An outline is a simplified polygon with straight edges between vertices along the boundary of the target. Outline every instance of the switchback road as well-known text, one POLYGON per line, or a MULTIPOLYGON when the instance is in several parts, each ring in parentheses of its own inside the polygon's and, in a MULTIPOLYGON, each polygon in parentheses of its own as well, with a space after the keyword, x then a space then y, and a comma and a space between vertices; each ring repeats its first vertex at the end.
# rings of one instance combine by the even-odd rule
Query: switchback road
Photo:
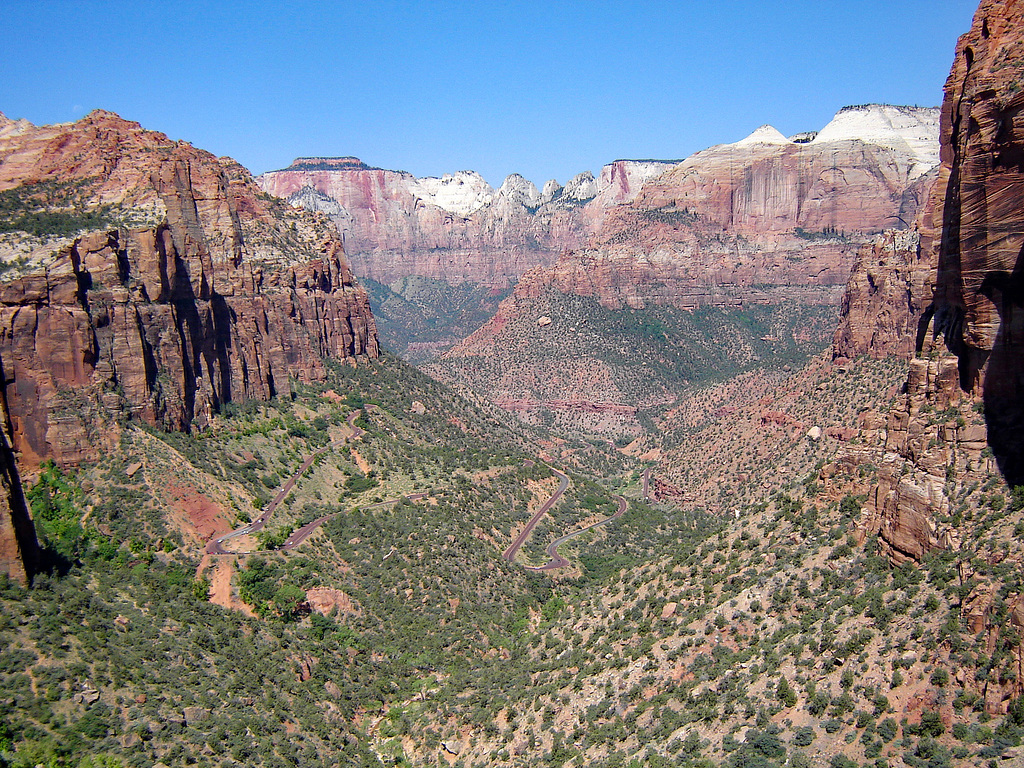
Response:
MULTIPOLYGON (((335 512, 321 517, 295 530, 281 546, 282 550, 290 550, 302 543, 314 530, 324 523, 343 512, 335 512)), ((369 505, 362 508, 367 510, 379 508, 397 503, 403 499, 415 501, 426 497, 427 493, 415 493, 369 505)))
MULTIPOLYGON (((352 433, 345 437, 320 448, 309 456, 295 473, 290 477, 260 515, 253 521, 233 531, 211 540, 208 544, 205 551, 209 554, 233 554, 228 550, 224 549, 223 543, 232 538, 253 533, 262 530, 270 516, 284 500, 304 473, 318 457, 328 451, 345 444, 350 440, 355 440, 363 435, 364 431, 355 425, 355 421, 361 413, 357 410, 348 416, 347 423, 352 433)), ((313 526, 304 536, 291 546, 296 546, 317 526, 313 526)), ((323 518, 320 523, 327 519, 323 518)))
POLYGON ((550 570, 570 565, 570 561, 558 554, 557 549, 563 544, 574 537, 619 518, 624 514, 627 508, 627 503, 624 497, 617 495, 613 497, 619 502, 619 508, 613 515, 571 533, 562 536, 548 545, 546 551, 550 559, 545 565, 536 567, 525 566, 528 570, 541 571, 550 570))
POLYGON ((514 560, 516 554, 540 520, 553 506, 559 499, 568 487, 569 479, 567 475, 552 467, 553 472, 560 477, 559 487, 555 492, 538 510, 528 522, 525 527, 503 554, 503 558, 510 562, 514 560))

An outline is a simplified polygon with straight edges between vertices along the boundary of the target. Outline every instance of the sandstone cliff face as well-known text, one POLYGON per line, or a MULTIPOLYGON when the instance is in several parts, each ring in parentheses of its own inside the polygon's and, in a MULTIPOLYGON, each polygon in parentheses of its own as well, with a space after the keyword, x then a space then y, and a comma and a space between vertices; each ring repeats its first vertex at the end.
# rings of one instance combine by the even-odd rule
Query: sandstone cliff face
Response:
POLYGON ((701 151, 645 183, 633 201, 610 209, 591 245, 559 260, 545 280, 559 289, 597 297, 604 306, 637 308, 651 301, 684 307, 792 300, 824 304, 838 303, 858 249, 881 231, 912 222, 927 192, 937 158, 937 110, 869 105, 844 109, 811 141, 793 142, 766 125, 741 141, 701 151))
MULTIPOLYGON (((845 318, 835 338, 835 355, 913 353, 905 388, 887 414, 867 410, 861 416, 860 446, 841 452, 838 463, 878 469, 862 511, 861 534, 877 535, 883 551, 895 562, 921 562, 935 551, 955 552, 960 583, 972 587, 959 607, 963 620, 988 653, 1008 654, 1015 671, 1024 663, 1024 644, 1007 640, 1006 629, 1022 625, 1014 611, 1023 598, 998 574, 1019 572, 1024 555, 1015 525, 1019 524, 1019 498, 1006 503, 1000 475, 1011 488, 1023 482, 1024 420, 1020 275, 1024 245, 1024 179, 1019 166, 1024 154, 1024 97, 1024 9, 1014 2, 982 1, 970 32, 960 39, 942 110, 942 164, 927 207, 920 219, 921 243, 887 248, 884 240, 863 252, 844 301, 845 318)), ((987 713, 1006 713, 1008 701, 1024 692, 1024 683, 1018 676, 976 677, 987 713)))
POLYGON ((865 520, 863 527, 866 534, 877 534, 885 552, 896 562, 921 562, 930 551, 950 548, 957 539, 951 526, 940 526, 937 521, 950 514, 951 501, 947 494, 947 468, 966 461, 980 463, 984 442, 978 440, 978 428, 952 416, 959 401, 955 360, 947 356, 932 360, 911 359, 906 391, 886 417, 879 419, 875 413, 862 418, 862 428, 875 434, 880 450, 872 459, 878 462, 877 484, 870 490, 864 509, 865 520))
POLYGON ((482 178, 465 172, 439 179, 417 179, 406 173, 369 168, 355 158, 298 159, 291 168, 262 175, 258 180, 266 191, 332 216, 343 233, 356 273, 386 284, 413 274, 457 283, 465 279, 505 289, 536 266, 555 269, 547 282, 582 295, 599 297, 604 306, 628 306, 680 296, 679 306, 719 302, 718 286, 746 291, 755 285, 826 286, 820 302, 836 303, 858 247, 877 232, 914 219, 932 179, 928 172, 938 163, 938 112, 931 109, 870 105, 845 109, 810 142, 790 141, 768 126, 737 143, 712 147, 681 162, 620 160, 604 166, 598 179, 583 173, 563 187, 549 181, 540 192, 529 182, 513 174, 498 191, 481 189, 482 178), (577 263, 565 258, 578 253, 577 263))
POLYGON ((879 105, 844 108, 810 143, 790 141, 767 125, 737 143, 715 146, 691 156, 644 188, 632 206, 639 211, 687 210, 709 221, 745 234, 786 233, 798 227, 813 233, 828 229, 859 233, 897 227, 897 215, 911 222, 923 198, 918 183, 937 162, 938 136, 937 110, 879 105))
POLYGON ((500 289, 512 286, 525 271, 537 266, 551 264, 562 249, 581 247, 598 227, 606 208, 634 198, 644 181, 672 166, 670 162, 620 160, 604 167, 598 179, 584 172, 562 186, 552 180, 540 192, 531 182, 516 174, 510 175, 496 191, 472 171, 421 180, 405 172, 371 168, 355 158, 298 158, 290 168, 261 175, 258 180, 264 190, 298 205, 330 215, 342 234, 356 274, 387 284, 412 276, 428 277, 455 284, 468 281, 500 289))
POLYGON ((937 110, 871 105, 845 109, 810 143, 794 143, 767 126, 736 144, 718 146, 698 153, 643 184, 633 199, 608 208, 588 247, 564 250, 552 265, 527 272, 515 290, 516 298, 533 298, 548 289, 597 299, 603 307, 639 309, 652 304, 691 309, 702 306, 736 306, 794 301, 801 304, 838 305, 859 248, 875 239, 877 232, 913 221, 935 177, 933 169, 937 156, 937 110))
POLYGON ((244 168, 105 113, 94 113, 73 125, 22 128, 0 136, 0 189, 78 188, 87 205, 108 205, 116 226, 54 242, 55 252, 28 261, 0 284, 0 356, 4 359, 13 444, 26 468, 49 456, 65 464, 89 459, 114 433, 103 424, 129 414, 164 428, 180 430, 203 424, 213 410, 230 401, 248 398, 265 399, 289 390, 289 380, 309 381, 323 376, 323 360, 378 355, 375 326, 364 291, 353 281, 339 241, 329 224, 263 197, 244 168))
POLYGON ((942 110, 942 167, 931 205, 936 213, 928 245, 938 265, 937 285, 932 309, 935 325, 959 359, 961 386, 984 397, 990 443, 1008 480, 1014 485, 1024 483, 1024 314, 1024 255, 1024 55, 1024 7, 1007 0, 984 0, 977 11, 972 29, 959 40, 942 110))
MULTIPOLYGON (((15 457, 11 447, 9 428, 9 416, 5 394, 0 388, 0 572, 23 586, 27 584, 38 559, 38 545, 25 500, 15 457)), ((0 380, 5 380, 3 364, 0 359, 0 380)))

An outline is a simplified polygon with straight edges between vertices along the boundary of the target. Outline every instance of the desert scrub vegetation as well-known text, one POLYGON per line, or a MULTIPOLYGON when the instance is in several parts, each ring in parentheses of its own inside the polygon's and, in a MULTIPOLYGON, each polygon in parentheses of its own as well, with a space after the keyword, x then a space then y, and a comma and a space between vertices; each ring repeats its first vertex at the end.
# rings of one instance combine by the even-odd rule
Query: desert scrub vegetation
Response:
POLYGON ((113 209, 109 206, 91 206, 88 195, 91 180, 67 182, 45 182, 23 185, 0 192, 0 232, 24 232, 37 237, 54 235, 67 236, 85 230, 98 229, 109 226, 114 222, 113 209))
MULTIPOLYGON (((335 371, 330 380, 273 402, 227 406, 205 433, 173 437, 126 427, 121 446, 98 465, 71 472, 47 467, 31 489, 41 515, 68 522, 71 535, 89 544, 64 550, 65 562, 25 590, 5 582, 0 593, 0 735, 6 761, 48 760, 59 766, 113 755, 126 765, 436 764, 443 750, 460 765, 688 765, 692 766, 971 765, 999 759, 1021 739, 1020 699, 1008 701, 1009 713, 992 712, 990 691, 1011 683, 1020 639, 1009 619, 1021 590, 1013 532, 1020 525, 1021 497, 983 467, 948 489, 973 537, 960 551, 933 551, 920 563, 892 564, 877 538, 857 535, 869 474, 829 464, 825 450, 799 432, 785 474, 770 485, 748 481, 743 492, 672 505, 639 501, 638 467, 616 458, 605 478, 568 465, 571 487, 546 528, 537 530, 529 555, 538 559, 548 538, 611 510, 615 492, 630 496, 627 514, 566 547, 578 567, 565 573, 533 574, 499 557, 536 495, 556 482, 548 466, 528 451, 524 435, 390 358, 335 371), (238 519, 252 514, 260 493, 269 498, 323 445, 336 446, 300 476, 268 528, 275 535, 327 514, 334 516, 297 549, 225 556, 233 574, 228 591, 255 616, 212 604, 216 574, 199 568, 202 545, 160 488, 189 486, 238 519), (974 631, 969 605, 991 593, 983 631, 974 631), (330 598, 326 615, 310 610, 311 590, 330 598), (345 443, 355 415, 363 436, 345 443)), ((775 389, 788 404, 824 398, 835 417, 860 407, 860 395, 827 377, 801 389, 780 373, 775 389)), ((850 366, 843 375, 866 386, 889 382, 887 362, 850 366)), ((708 425, 695 407, 677 413, 691 441, 708 425)), ((612 448, 581 440, 577 456, 612 448)))

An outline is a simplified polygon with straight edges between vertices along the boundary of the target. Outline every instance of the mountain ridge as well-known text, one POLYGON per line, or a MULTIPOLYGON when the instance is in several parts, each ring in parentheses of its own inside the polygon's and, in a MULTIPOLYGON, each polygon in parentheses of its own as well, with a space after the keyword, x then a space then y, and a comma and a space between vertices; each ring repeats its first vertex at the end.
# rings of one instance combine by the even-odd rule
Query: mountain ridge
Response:
MULTIPOLYGON (((352 278, 339 238, 325 222, 263 196, 242 167, 101 110, 71 124, 36 127, 24 124, 0 134, 0 194, 4 195, 3 273, 0 277, 0 367, 4 372, 5 425, 22 473, 52 459, 64 467, 94 460, 118 441, 123 422, 130 417, 170 431, 199 428, 228 403, 249 399, 265 400, 290 391, 292 383, 323 379, 323 359, 375 358, 380 351, 366 293, 352 278)), ((25 570, 14 557, 3 564, 6 570, 20 573, 25 570)))

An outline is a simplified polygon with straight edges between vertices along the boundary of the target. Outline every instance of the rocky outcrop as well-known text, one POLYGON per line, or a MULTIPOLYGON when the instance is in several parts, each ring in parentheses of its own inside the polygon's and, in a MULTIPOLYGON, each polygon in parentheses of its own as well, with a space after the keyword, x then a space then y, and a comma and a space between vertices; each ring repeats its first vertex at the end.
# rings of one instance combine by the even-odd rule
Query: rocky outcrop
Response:
POLYGON ((982 0, 971 30, 959 39, 953 69, 947 81, 941 119, 942 147, 940 182, 933 193, 931 220, 926 245, 938 266, 937 284, 931 312, 936 327, 959 360, 960 382, 964 389, 984 397, 989 441, 1010 484, 1024 484, 1024 310, 1024 89, 1024 56, 1024 8, 1007 0, 982 0))
POLYGON ((554 268, 560 289, 598 296, 606 306, 634 306, 648 294, 652 301, 681 296, 681 305, 717 302, 717 286, 747 290, 756 285, 830 286, 823 301, 836 303, 858 247, 878 231, 914 220, 938 160, 938 112, 934 109, 868 105, 846 108, 810 141, 791 141, 767 125, 740 142, 710 148, 682 161, 616 161, 605 166, 598 178, 582 173, 563 187, 549 181, 540 192, 523 178, 512 174, 497 191, 481 189, 482 179, 466 172, 437 179, 418 179, 406 173, 370 168, 354 159, 298 159, 291 168, 262 175, 258 180, 266 191, 331 215, 343 233, 357 274, 387 284, 412 274, 455 282, 467 279, 505 289, 534 267, 554 268), (567 262, 565 254, 577 254, 578 264, 567 262))
POLYGON ((1009 628, 1024 625, 1024 614, 1015 613, 1024 602, 1015 581, 1000 574, 1018 573, 1024 556, 1015 526, 1020 520, 1017 494, 1003 495, 1024 481, 1024 367, 1021 272, 1024 249, 1024 96, 1024 9, 1011 2, 982 0, 970 32, 960 38, 942 109, 941 169, 920 223, 920 248, 877 245, 863 252, 844 303, 847 314, 834 342, 836 355, 902 353, 913 340, 907 384, 888 415, 863 412, 859 445, 848 449, 838 462, 878 470, 862 511, 861 534, 877 534, 881 550, 895 562, 923 562, 935 549, 955 552, 960 582, 972 587, 960 603, 960 615, 984 653, 1004 656, 1008 672, 977 674, 968 678, 989 714, 1005 714, 1010 701, 1024 692, 1019 672, 1024 661, 1024 646, 1009 628), (1010 488, 998 484, 1000 471, 1010 488))
POLYGON ((979 462, 982 446, 966 446, 973 431, 962 418, 958 421, 951 415, 945 418, 936 418, 935 414, 953 413, 959 400, 955 359, 948 356, 936 360, 916 359, 910 361, 910 371, 905 393, 889 413, 878 457, 877 481, 870 491, 864 506, 863 535, 877 535, 884 552, 895 562, 921 562, 929 552, 939 549, 950 549, 956 539, 952 527, 939 525, 936 521, 949 514, 951 503, 947 495, 947 467, 956 464, 957 451, 975 447, 970 453, 975 462, 979 462))
POLYGON ((861 355, 869 355, 876 358, 891 356, 910 358, 916 346, 918 326, 926 308, 934 280, 934 267, 921 255, 919 234, 916 230, 887 232, 860 249, 842 299, 840 321, 833 340, 833 357, 838 358, 851 358, 861 355))
POLYGON ((265 198, 244 168, 105 113, 94 113, 76 124, 28 129, 0 139, 0 189, 76 189, 81 206, 104 206, 116 226, 55 242, 55 252, 28 265, 0 284, 0 355, 4 359, 14 447, 27 467, 49 457, 66 464, 89 459, 115 433, 109 427, 128 414, 167 429, 183 430, 202 425, 212 412, 233 399, 266 399, 288 391, 290 380, 309 381, 324 377, 323 360, 378 355, 375 326, 365 293, 353 280, 339 241, 329 223, 265 198))

